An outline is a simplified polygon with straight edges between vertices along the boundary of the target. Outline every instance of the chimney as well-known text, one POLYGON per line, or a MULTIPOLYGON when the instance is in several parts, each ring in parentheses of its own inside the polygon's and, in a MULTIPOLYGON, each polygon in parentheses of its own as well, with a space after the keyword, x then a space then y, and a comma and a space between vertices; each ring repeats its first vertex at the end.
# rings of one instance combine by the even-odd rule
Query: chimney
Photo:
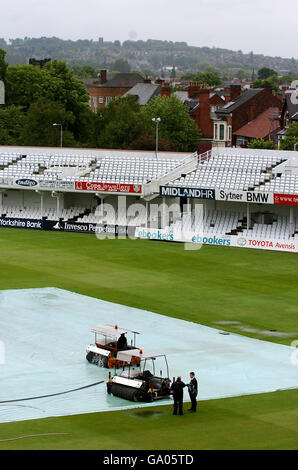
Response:
POLYGON ((100 72, 100 83, 103 84, 107 82, 107 70, 103 69, 100 72))
POLYGON ((198 127, 201 129, 203 137, 208 138, 213 137, 213 123, 211 117, 210 93, 210 90, 201 88, 199 92, 199 114, 198 127))
POLYGON ((231 84, 230 87, 230 101, 232 101, 236 98, 241 95, 241 85, 237 84, 231 84))
POLYGON ((188 98, 192 98, 195 95, 199 94, 200 90, 201 90, 199 82, 190 82, 188 88, 187 86, 188 98))
POLYGON ((249 114, 248 118, 249 122, 253 121, 255 117, 255 108, 252 104, 250 107, 249 105, 249 114))
POLYGON ((162 85, 161 96, 170 96, 171 94, 171 87, 169 82, 163 82, 162 85))

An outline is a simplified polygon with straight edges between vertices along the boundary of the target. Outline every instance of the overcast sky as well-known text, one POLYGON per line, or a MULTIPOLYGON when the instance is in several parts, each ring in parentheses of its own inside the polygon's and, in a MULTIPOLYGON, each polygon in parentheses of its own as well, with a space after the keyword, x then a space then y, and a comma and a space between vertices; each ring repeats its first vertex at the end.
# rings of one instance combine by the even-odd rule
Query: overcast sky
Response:
POLYGON ((298 58, 298 43, 297 39, 298 21, 298 0, 288 0, 284 2, 279 0, 111 0, 0 0, 0 36, 5 38, 55 36, 65 39, 96 39, 103 36, 104 40, 151 39, 159 39, 177 41, 186 41, 189 45, 200 46, 218 47, 249 52, 262 53, 266 55, 298 58))

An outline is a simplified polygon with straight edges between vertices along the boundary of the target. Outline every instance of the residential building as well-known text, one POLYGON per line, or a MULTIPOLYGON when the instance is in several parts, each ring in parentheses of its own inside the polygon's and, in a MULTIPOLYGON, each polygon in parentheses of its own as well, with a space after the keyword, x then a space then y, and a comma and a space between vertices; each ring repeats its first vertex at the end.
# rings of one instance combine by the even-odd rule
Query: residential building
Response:
POLYGON ((111 99, 123 95, 134 87, 137 83, 145 83, 146 79, 139 73, 118 73, 109 78, 107 76, 107 70, 101 70, 97 79, 82 79, 89 93, 89 103, 93 111, 97 111, 98 107, 103 107, 107 105, 111 99))

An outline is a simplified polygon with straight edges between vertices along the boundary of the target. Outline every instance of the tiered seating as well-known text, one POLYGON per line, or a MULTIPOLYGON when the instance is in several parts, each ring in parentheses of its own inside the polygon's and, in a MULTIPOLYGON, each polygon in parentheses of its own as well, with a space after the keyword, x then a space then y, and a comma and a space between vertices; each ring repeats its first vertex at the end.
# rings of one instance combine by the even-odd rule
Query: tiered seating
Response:
POLYGON ((0 167, 5 168, 3 167, 7 167, 21 158, 21 154, 20 153, 10 152, 12 153, 6 152, 1 152, 0 155, 0 167))
POLYGON ((207 188, 227 188, 233 190, 246 190, 259 189, 267 182, 269 182, 272 177, 271 169, 282 161, 280 154, 269 156, 253 155, 237 155, 220 154, 211 157, 209 160, 199 164, 196 170, 191 173, 172 182, 168 185, 207 188))
MULTIPOLYGON (((290 221, 288 216, 277 216, 276 221, 272 222, 272 224, 265 224, 255 223, 252 229, 243 230, 243 235, 249 237, 253 238, 276 239, 287 240, 292 237, 289 236, 290 226, 290 221)), ((298 234, 295 234, 295 239, 298 240, 298 234)), ((296 219, 296 224, 298 223, 298 219, 296 219)))
POLYGON ((61 209, 58 217, 57 208, 44 208, 41 215, 41 209, 36 207, 5 206, 4 205, 1 211, 2 215, 8 218, 40 219, 42 215, 44 217, 48 220, 57 221, 61 219, 65 221, 73 219, 74 217, 78 217, 81 213, 82 215, 86 209, 86 208, 82 206, 72 207, 65 209, 61 209))
POLYGON ((3 206, 2 211, 2 216, 4 216, 8 218, 15 218, 34 219, 40 219, 41 215, 40 208, 22 208, 18 206, 3 206))
POLYGON ((283 174, 280 176, 278 176, 274 179, 269 182, 266 182, 263 188, 264 191, 271 192, 287 194, 297 194, 298 192, 298 174, 294 175, 287 175, 283 174))
MULTIPOLYGON (((84 168, 88 169, 92 164, 96 162, 96 158, 91 155, 84 156, 76 155, 56 155, 36 154, 23 156, 19 154, 9 154, 11 155, 0 154, 0 167, 3 166, 3 168, 0 172, 0 178, 33 178, 39 181, 54 181, 63 178, 61 169, 71 167, 84 168)), ((67 178, 67 181, 75 181, 76 177, 67 178)))
POLYGON ((94 171, 91 171, 89 178, 80 178, 81 181, 95 181, 115 183, 129 183, 142 184, 155 179, 165 174, 173 169, 181 163, 182 159, 181 160, 166 158, 144 158, 137 156, 128 156, 114 157, 112 158, 107 156, 98 163, 94 171))
MULTIPOLYGON (((218 236, 223 235, 242 235, 249 238, 257 239, 298 240, 298 216, 295 220, 294 225, 294 236, 290 236, 290 221, 288 216, 276 216, 274 222, 265 224, 257 223, 252 222, 252 229, 247 229, 246 213, 239 211, 233 212, 218 210, 208 210, 203 220, 203 233, 208 234, 213 234, 218 236)), ((186 213, 165 229, 169 230, 174 233, 182 233, 195 232, 201 230, 200 221, 195 218, 195 211, 186 213)))
POLYGON ((185 157, 184 155, 179 159, 169 158, 159 155, 158 158, 140 154, 131 155, 123 153, 120 155, 106 156, 103 158, 99 158, 92 155, 60 154, 51 155, 47 154, 31 154, 24 156, 17 154, 6 155, 3 152, 2 157, 3 164, 1 170, 1 155, 0 158, 0 178, 33 178, 39 182, 58 181, 56 180, 71 182, 77 181, 94 182, 122 183, 143 184, 164 175, 179 165, 185 157), (70 174, 63 170, 70 167, 79 169, 77 174, 70 174))
MULTIPOLYGON (((239 225, 240 227, 242 219, 246 216, 243 212, 229 212, 217 210, 208 210, 203 220, 203 229, 206 233, 211 234, 213 233, 218 235, 223 234, 229 234, 233 230, 235 230, 239 225)), ((169 226, 172 231, 179 230, 189 232, 195 232, 201 228, 200 226, 201 222, 198 217, 197 218, 194 211, 182 215, 182 217, 169 226)))
MULTIPOLYGON (((126 215, 125 211, 123 212, 119 211, 115 209, 114 213, 111 211, 107 211, 103 213, 103 206, 99 205, 94 211, 89 214, 84 216, 77 219, 78 222, 93 223, 101 225, 123 225, 121 226, 130 225, 135 225, 134 221, 136 217, 130 217, 126 215)), ((138 218, 137 226, 142 224, 146 225, 147 220, 145 215, 141 214, 138 218)))

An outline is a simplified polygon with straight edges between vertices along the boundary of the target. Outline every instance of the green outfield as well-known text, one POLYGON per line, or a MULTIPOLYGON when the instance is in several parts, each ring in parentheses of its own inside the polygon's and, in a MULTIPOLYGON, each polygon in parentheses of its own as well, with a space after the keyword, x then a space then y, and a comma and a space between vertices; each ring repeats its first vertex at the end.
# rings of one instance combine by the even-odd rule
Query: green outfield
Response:
MULTIPOLYGON (((0 229, 1 260, 0 289, 14 289, 51 286, 211 326, 218 327, 218 322, 239 322, 220 324, 222 329, 266 340, 290 345, 291 341, 298 338, 298 273, 296 254, 247 249, 205 246, 199 250, 186 251, 182 244, 136 240, 99 240, 93 235, 34 231, 16 229, 0 229)), ((177 417, 171 416, 171 409, 165 405, 147 413, 143 410, 81 415, 4 424, 0 424, 0 440, 35 434, 54 433, 69 433, 64 435, 34 437, 0 443, 0 449, 167 449, 298 449, 298 390, 291 390, 266 394, 200 402, 200 413, 177 417), (135 433, 141 424, 143 432, 135 433)))

